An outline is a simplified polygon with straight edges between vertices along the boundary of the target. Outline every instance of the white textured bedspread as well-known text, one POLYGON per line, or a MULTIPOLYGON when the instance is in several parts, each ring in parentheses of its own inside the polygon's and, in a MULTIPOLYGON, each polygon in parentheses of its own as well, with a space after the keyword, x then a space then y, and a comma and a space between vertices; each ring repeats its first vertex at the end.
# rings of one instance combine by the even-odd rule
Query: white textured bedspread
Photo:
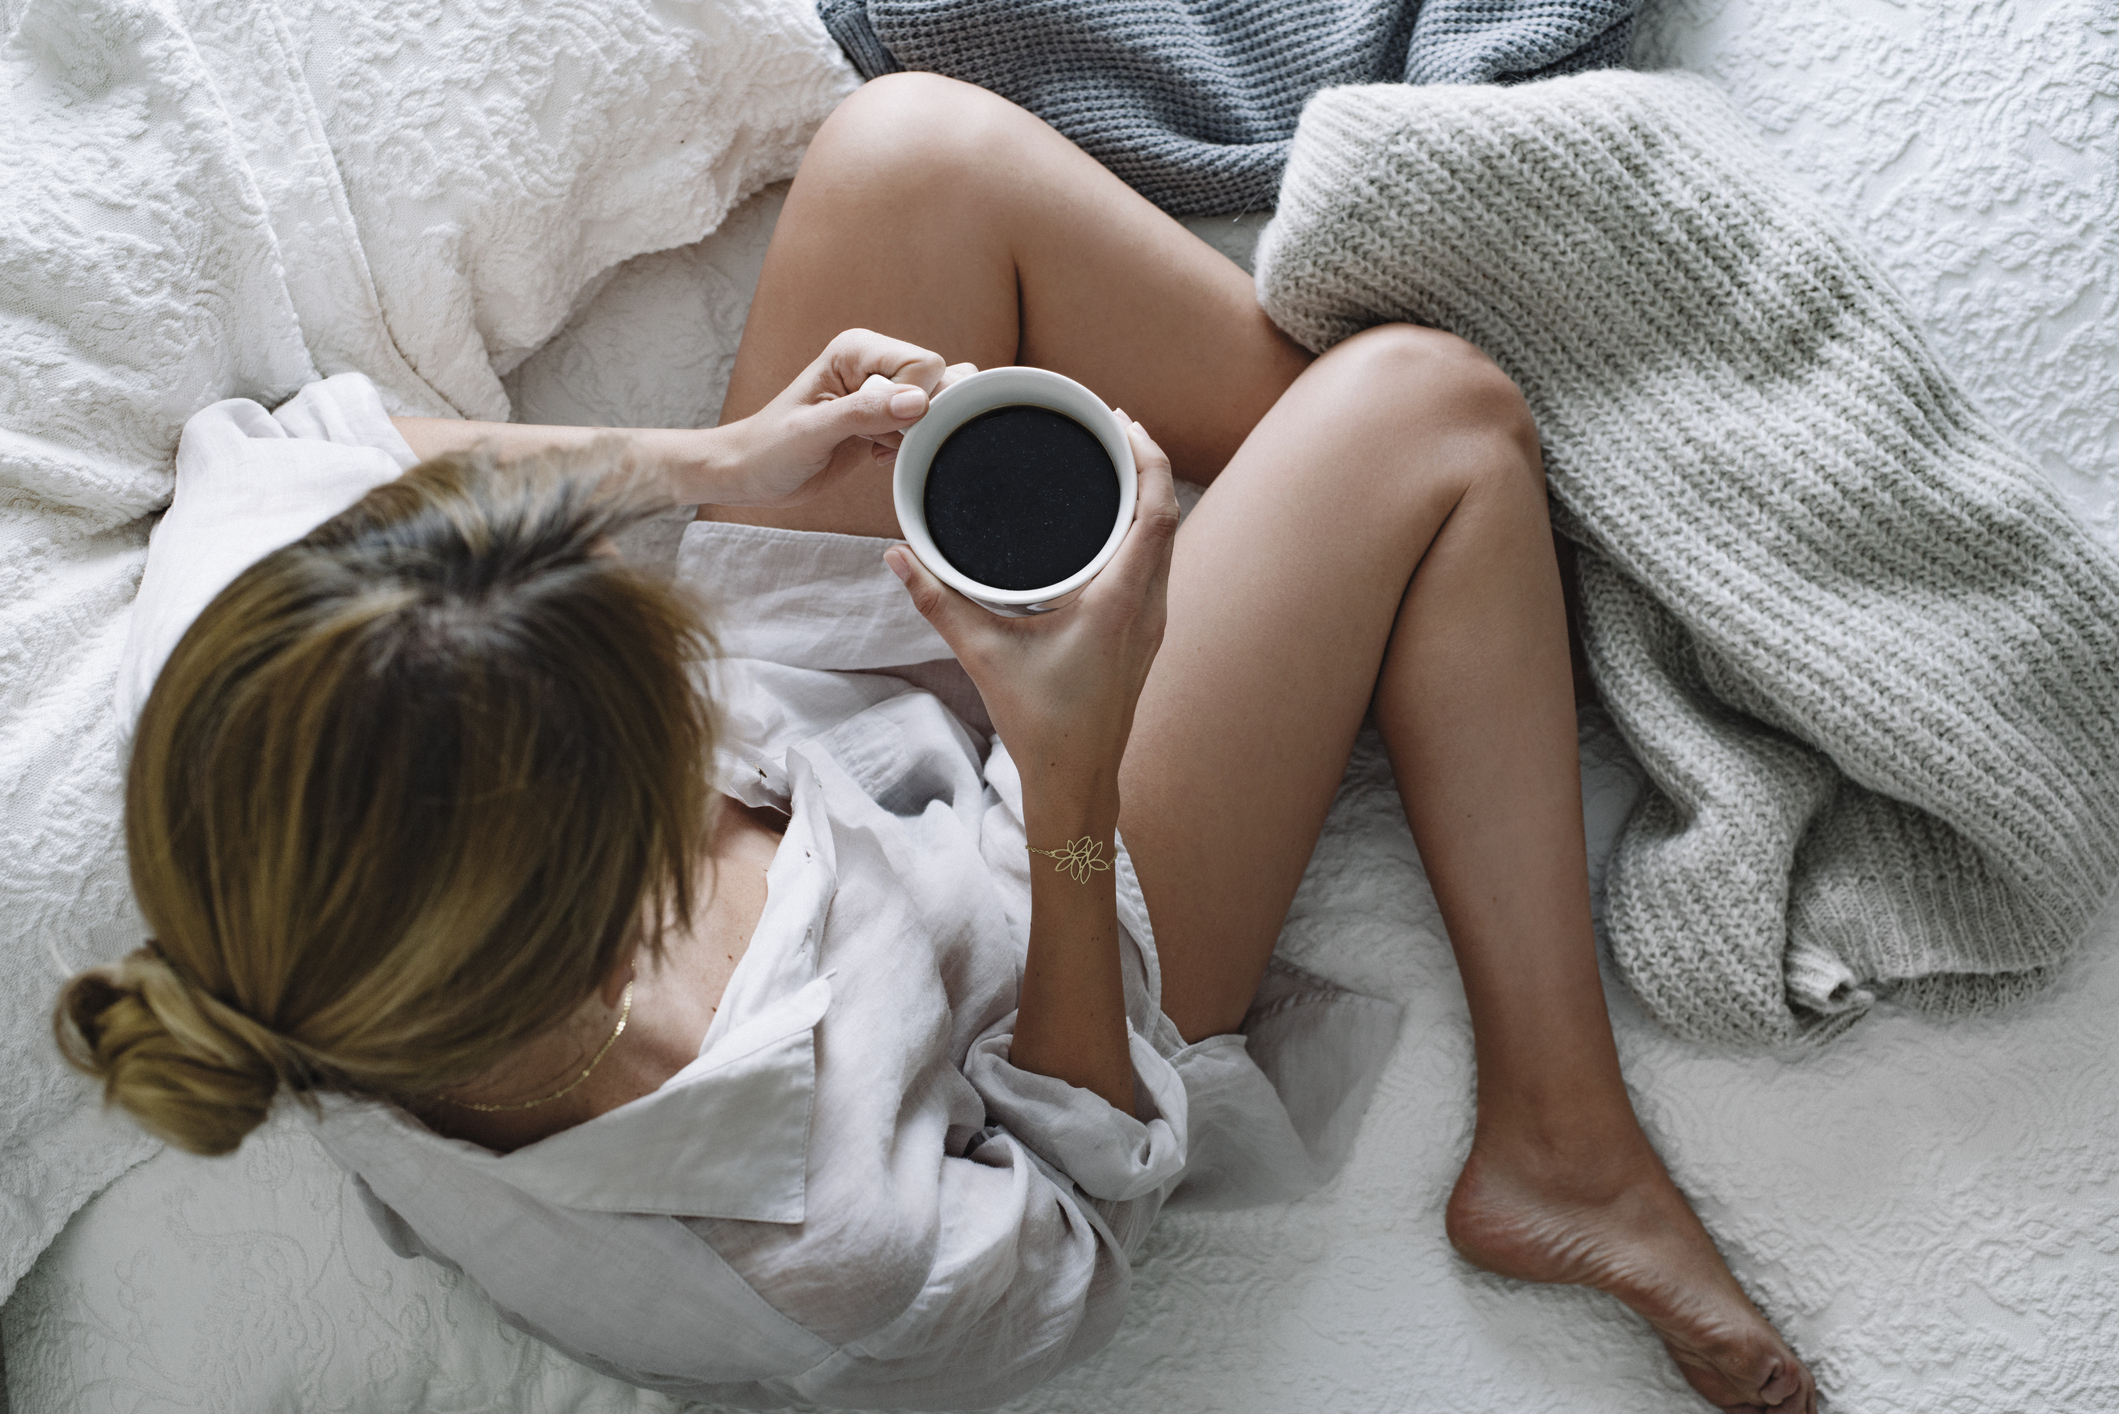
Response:
MULTIPOLYGON (((1858 1414, 2075 1414, 2119 1408, 2119 920, 2107 919, 2050 994, 2001 1017, 1933 1024, 1885 1005, 1822 1053, 1739 1057, 1671 1039, 1612 984, 1620 1042, 1643 1116, 1745 1281, 1819 1371, 1830 1409, 1858 1414)), ((1678 1414, 1698 1406, 1637 1322, 1592 1293, 1522 1287, 1469 1270, 1443 1243, 1441 1204, 1469 1139, 1469 1042, 1463 1000, 1379 751, 1364 741, 1292 917, 1284 946, 1303 965, 1407 1003, 1407 1026, 1346 1171, 1327 1191, 1284 1209, 1165 1217, 1142 1255, 1133 1310, 1110 1350, 1012 1407, 1019 1414, 1442 1410, 1472 1414, 1678 1414)), ((1717 80, 1810 185, 1865 238, 1970 394, 2119 542, 2119 29, 2102 0, 1650 0, 1638 53, 1717 80)), ((273 1127, 228 1162, 165 1153, 134 1170, 79 1216, 7 1304, 5 1330, 15 1414, 182 1409, 668 1411, 669 1402, 598 1378, 499 1324, 478 1292, 435 1268, 390 1257, 321 1155, 291 1127, 273 1127)), ((746 206, 709 242, 627 264, 567 332, 504 380, 520 416, 545 421, 698 423, 715 413, 775 199, 746 206)), ((1594 836, 1607 847, 1635 780, 1611 735, 1591 727, 1586 746, 1594 836)), ((1252 221, 1202 227, 1227 249, 1247 250, 1252 221)))

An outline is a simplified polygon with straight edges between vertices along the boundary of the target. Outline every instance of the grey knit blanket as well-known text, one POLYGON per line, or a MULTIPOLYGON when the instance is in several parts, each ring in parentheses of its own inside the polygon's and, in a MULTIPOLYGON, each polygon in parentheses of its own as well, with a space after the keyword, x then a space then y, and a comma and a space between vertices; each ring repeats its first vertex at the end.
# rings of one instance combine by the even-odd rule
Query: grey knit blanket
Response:
POLYGON ((1270 207, 1302 105, 1320 87, 1377 82, 1478 83, 1528 78, 1623 62, 1639 0, 1036 0, 817 0, 819 15, 865 78, 906 69, 937 72, 984 86, 1037 113, 1157 204, 1176 214, 1237 213, 1270 207))
POLYGON ((1350 87, 1320 94, 1305 112, 1257 263, 1260 302, 1284 329, 1316 351, 1378 321, 1408 319, 1453 331, 1488 351, 1521 385, 1540 426, 1558 527, 1580 546, 1585 640, 1598 689, 1645 768, 1650 785, 1625 827, 1608 875, 1607 936, 1624 977, 1663 1023, 1691 1038, 1779 1043, 1833 1034, 1884 993, 1931 1012, 1959 1013, 2015 998, 2048 977, 2119 884, 2119 560, 2077 521, 2048 481, 1980 416, 1934 359, 1901 300, 1838 224, 1756 140, 1712 85, 1691 76, 1605 72, 1523 87, 1350 87))

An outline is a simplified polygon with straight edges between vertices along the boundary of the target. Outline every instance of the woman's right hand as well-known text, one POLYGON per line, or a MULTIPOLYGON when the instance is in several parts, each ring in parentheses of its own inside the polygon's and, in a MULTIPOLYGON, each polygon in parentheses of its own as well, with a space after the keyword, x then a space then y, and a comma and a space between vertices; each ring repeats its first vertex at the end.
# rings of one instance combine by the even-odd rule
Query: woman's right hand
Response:
POLYGON ((733 465, 713 468, 696 499, 752 506, 790 506, 806 501, 850 474, 889 474, 904 432, 925 414, 932 396, 975 369, 970 363, 947 365, 939 353, 865 329, 850 329, 834 337, 819 355, 785 390, 751 416, 712 431, 733 446, 733 465))
POLYGON ((748 418, 705 429, 624 429, 488 423, 453 419, 393 418, 393 423, 419 460, 482 446, 507 459, 620 439, 639 464, 654 468, 665 476, 672 503, 773 507, 801 504, 851 474, 889 475, 904 432, 925 414, 932 396, 977 369, 971 363, 946 364, 938 353, 864 329, 851 329, 839 334, 784 391, 748 418))
POLYGON ((886 561, 906 585, 916 607, 948 643, 980 691, 990 716, 1023 777, 1026 801, 1068 801, 1113 825, 1117 812, 1117 776, 1140 692, 1163 637, 1167 583, 1179 513, 1168 459, 1137 422, 1128 421, 1128 432, 1139 477, 1135 519, 1116 555, 1070 604, 1040 615, 1012 619, 991 613, 938 581, 903 544, 886 551, 886 561))

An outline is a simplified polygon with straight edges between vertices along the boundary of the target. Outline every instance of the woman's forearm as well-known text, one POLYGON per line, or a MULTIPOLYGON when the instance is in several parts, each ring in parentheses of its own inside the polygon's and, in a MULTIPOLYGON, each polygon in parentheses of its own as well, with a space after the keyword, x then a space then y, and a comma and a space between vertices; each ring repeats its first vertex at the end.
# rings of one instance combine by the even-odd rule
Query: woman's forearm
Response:
POLYGON ((1025 809, 1029 845, 1063 852, 1073 840, 1091 840, 1106 868, 1065 868, 1065 862, 1040 853, 1031 856, 1032 904, 1029 946, 1010 1061, 1020 1069, 1051 1076, 1095 1093, 1130 1115, 1134 1106, 1134 1080, 1128 1045, 1112 857, 1117 810, 1116 789, 1043 790, 1026 780, 1025 809))
POLYGON ((744 468, 743 422, 710 429, 623 429, 484 422, 433 418, 392 418, 392 422, 419 459, 486 446, 503 458, 525 457, 549 450, 582 446, 611 438, 621 442, 644 467, 661 475, 668 484, 672 505, 730 501, 741 494, 744 468))
POLYGON ((1010 1056, 1015 1065, 1094 1092, 1131 1114, 1134 1083, 1127 1031, 1113 857, 1119 806, 1118 776, 1136 704, 1164 633, 1166 583, 1179 515, 1167 458, 1136 422, 1126 428, 1140 477, 1137 515, 1116 556, 1070 605, 1033 619, 1001 619, 940 583, 905 546, 893 546, 883 558, 974 680, 1022 779, 1025 827, 1031 855, 1032 909, 1029 946, 1010 1056), (1087 857, 1053 858, 1079 841, 1087 857))
POLYGON ((662 475, 673 505, 780 506, 798 504, 834 478, 859 470, 887 471, 893 448, 952 374, 938 354, 859 328, 839 335, 781 395, 748 416, 710 429, 605 429, 406 418, 392 420, 420 459, 486 444, 505 458, 617 438, 644 467, 662 475))

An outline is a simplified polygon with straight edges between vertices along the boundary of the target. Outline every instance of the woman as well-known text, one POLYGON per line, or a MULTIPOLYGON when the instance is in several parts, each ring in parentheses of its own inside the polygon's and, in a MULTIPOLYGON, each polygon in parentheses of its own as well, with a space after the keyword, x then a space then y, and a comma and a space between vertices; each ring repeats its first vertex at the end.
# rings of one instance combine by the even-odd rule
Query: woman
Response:
POLYGON ((324 1094, 321 1132, 399 1247, 464 1267, 520 1325, 635 1382, 708 1397, 925 1407, 995 1403, 1108 1338, 1123 1298, 1126 1259, 1195 1149, 1265 1113, 1233 1034, 1253 1000, 1356 734, 1371 715, 1384 741, 1463 976, 1477 1042, 1477 1125, 1448 1210, 1451 1239, 1488 1270, 1606 1290, 1647 1318, 1688 1380, 1727 1409, 1814 1406, 1812 1379, 1746 1299, 1632 1115, 1603 1002, 1588 909, 1566 618, 1534 430, 1505 375, 1437 331, 1384 326, 1311 360, 1255 306, 1249 280, 1023 110, 967 86, 911 74, 871 83, 818 134, 767 255, 723 415, 713 431, 628 433, 625 452, 750 558, 716 572, 776 576, 773 591, 811 617, 717 690, 720 730, 684 674, 700 634, 678 597, 655 589, 606 553, 625 516, 571 473, 590 431, 401 420, 403 441, 426 462, 231 586, 174 652, 140 720, 127 830, 153 949, 70 983, 59 1012, 61 1043, 114 1097, 179 1143, 221 1153, 260 1119, 280 1088, 324 1094), (1138 420, 1141 510, 1118 558, 1073 606, 1035 620, 996 620, 938 584, 901 546, 884 555, 920 615, 961 662, 997 732, 991 755, 910 676, 817 674, 816 666, 913 665, 850 568, 826 593, 785 598, 790 566, 869 565, 894 533, 887 468, 900 435, 965 365, 1037 364, 1072 375, 1138 420), (1180 536, 1170 472, 1210 485, 1180 536), (807 639, 816 621, 859 619, 861 641, 807 639), (724 795, 701 801, 716 737, 724 795))

